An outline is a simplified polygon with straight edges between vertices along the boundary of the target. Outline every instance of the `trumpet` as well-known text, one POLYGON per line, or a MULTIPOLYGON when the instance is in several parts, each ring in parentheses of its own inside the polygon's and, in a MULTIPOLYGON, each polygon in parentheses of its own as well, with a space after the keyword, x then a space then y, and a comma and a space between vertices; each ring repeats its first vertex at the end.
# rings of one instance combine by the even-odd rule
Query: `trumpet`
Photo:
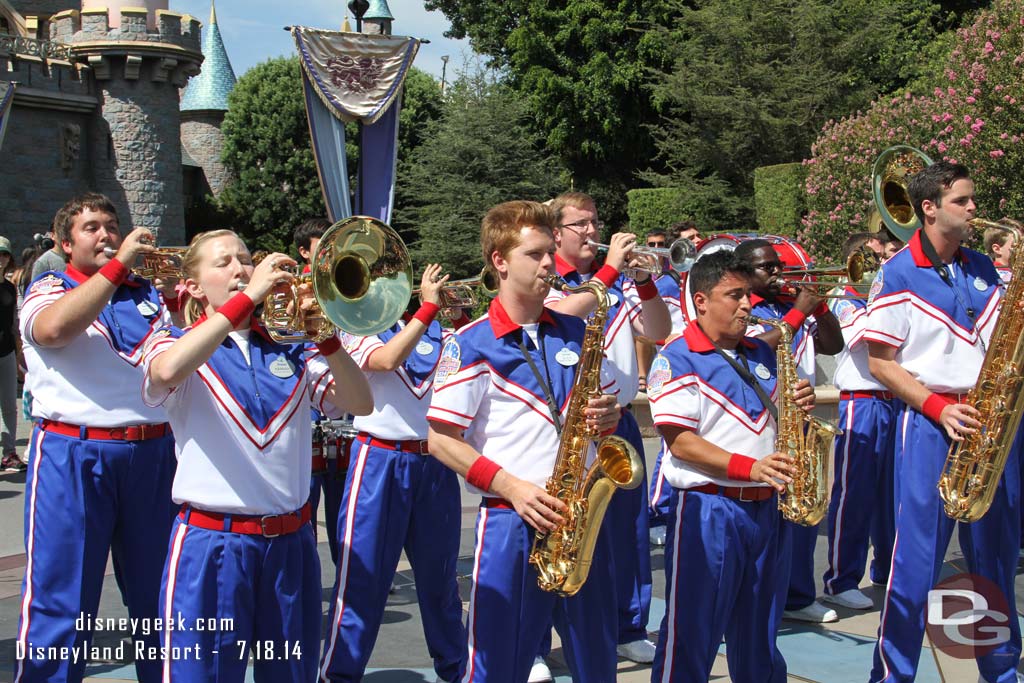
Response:
MULTIPOLYGON (((131 268, 131 272, 137 276, 150 280, 158 278, 163 279, 183 279, 182 262, 189 247, 167 246, 158 248, 153 252, 142 254, 142 265, 131 268)), ((113 258, 118 253, 116 249, 105 247, 103 253, 109 258, 113 258)))
MULTIPOLYGON (((492 299, 497 295, 498 284, 497 276, 491 269, 484 267, 476 277, 446 282, 440 290, 440 307, 442 317, 450 319, 453 317, 454 309, 464 309, 476 307, 478 300, 475 291, 479 288, 486 297, 492 299)), ((420 287, 412 290, 412 295, 419 296, 422 304, 422 296, 420 287)))
POLYGON ((851 295, 844 292, 844 287, 863 288, 868 283, 864 282, 865 275, 877 271, 879 264, 878 256, 871 249, 863 248, 850 254, 844 266, 824 266, 820 268, 804 269, 785 269, 777 280, 781 280, 786 290, 794 290, 802 285, 814 287, 816 296, 833 299, 864 299, 861 295, 851 295), (806 278, 815 278, 807 281, 806 278))
MULTIPOLYGON (((655 257, 658 261, 653 265, 641 265, 628 269, 637 273, 642 272, 656 276, 662 273, 661 260, 667 260, 671 269, 679 273, 688 272, 692 267, 696 259, 696 248, 691 240, 684 238, 679 238, 668 247, 658 247, 634 246, 630 253, 634 255, 643 255, 655 257)), ((589 239, 586 243, 596 250, 606 250, 610 249, 610 245, 599 243, 589 239)))

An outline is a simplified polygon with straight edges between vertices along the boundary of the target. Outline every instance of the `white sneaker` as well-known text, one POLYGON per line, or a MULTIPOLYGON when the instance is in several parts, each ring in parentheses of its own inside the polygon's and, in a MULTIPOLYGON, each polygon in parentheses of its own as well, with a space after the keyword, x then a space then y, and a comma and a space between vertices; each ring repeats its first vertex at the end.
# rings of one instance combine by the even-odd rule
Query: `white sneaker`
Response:
POLYGON ((544 683, 553 681, 551 671, 543 658, 538 656, 534 661, 527 679, 528 683, 544 683))
POLYGON ((833 610, 815 601, 806 607, 796 610, 785 610, 783 616, 787 619, 815 623, 831 623, 839 620, 838 614, 833 610))
POLYGON ((642 639, 619 645, 616 649, 618 656, 627 659, 636 663, 645 664, 652 663, 654 659, 656 647, 650 640, 642 639))
POLYGON ((849 589, 838 594, 832 595, 826 594, 822 596, 822 601, 855 610, 867 610, 874 607, 873 600, 859 590, 855 588, 849 589))
MULTIPOLYGON (((1024 683, 1024 673, 1016 672, 1016 679, 1017 683, 1024 683)), ((979 675, 978 683, 988 683, 984 677, 979 675)))
POLYGON ((665 526, 656 526, 649 529, 649 534, 650 544, 653 546, 664 546, 666 542, 666 536, 667 530, 665 526))

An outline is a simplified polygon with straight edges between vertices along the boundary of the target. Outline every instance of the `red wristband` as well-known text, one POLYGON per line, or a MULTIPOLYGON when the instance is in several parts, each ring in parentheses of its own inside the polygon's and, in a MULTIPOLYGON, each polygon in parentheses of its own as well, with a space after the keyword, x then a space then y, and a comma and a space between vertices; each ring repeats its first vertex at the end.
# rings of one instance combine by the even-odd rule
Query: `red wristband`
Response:
POLYGON ((320 342, 316 343, 316 347, 323 357, 327 357, 338 351, 342 346, 339 337, 335 334, 320 342))
POLYGON ((814 310, 812 313, 813 316, 818 317, 822 316, 830 312, 830 308, 825 301, 822 301, 814 310))
POLYGON ((243 292, 239 292, 219 308, 216 312, 221 314, 228 319, 231 324, 233 329, 237 328, 249 319, 255 309, 255 303, 243 292))
POLYGON ((793 308, 783 316, 782 321, 790 325, 791 328, 795 331, 800 329, 806 319, 806 314, 795 308, 793 308))
POLYGON ((117 259, 112 259, 97 272, 115 286, 120 286, 127 278, 130 272, 128 268, 117 259))
POLYGON ((608 288, 612 287, 618 278, 620 272, 613 267, 607 264, 605 264, 595 273, 594 278, 602 282, 608 288))
POLYGON ((641 301, 647 301, 655 298, 659 296, 658 290, 652 278, 642 284, 637 284, 637 290, 641 301))
POLYGON ((413 318, 423 323, 428 328, 441 308, 436 304, 428 302, 424 302, 413 316, 413 318))
POLYGON ((949 400, 940 394, 936 393, 931 393, 923 403, 921 413, 933 421, 939 424, 942 411, 946 406, 952 404, 949 400))
POLYGON ((754 458, 742 455, 737 453, 733 453, 727 467, 727 478, 731 480, 740 481, 751 481, 750 474, 752 468, 756 461, 754 458))
POLYGON ((163 297, 164 304, 169 313, 176 313, 180 311, 182 307, 181 299, 181 295, 178 297, 170 299, 163 297))
POLYGON ((502 469, 500 466, 484 456, 479 456, 470 467, 466 475, 466 482, 484 492, 489 492, 494 478, 498 472, 502 469))

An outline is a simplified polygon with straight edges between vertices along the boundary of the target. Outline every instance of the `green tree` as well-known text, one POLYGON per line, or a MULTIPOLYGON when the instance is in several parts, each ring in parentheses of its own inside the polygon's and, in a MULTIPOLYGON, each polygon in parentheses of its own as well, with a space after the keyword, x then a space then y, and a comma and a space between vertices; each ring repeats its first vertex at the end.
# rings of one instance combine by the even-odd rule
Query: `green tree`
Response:
POLYGON ((649 167, 656 148, 646 126, 658 120, 647 87, 651 69, 668 67, 664 36, 650 28, 669 23, 672 0, 568 0, 554 4, 545 0, 487 0, 469 3, 458 0, 426 0, 427 8, 442 10, 452 23, 451 36, 469 37, 475 50, 487 57, 508 76, 511 87, 528 101, 535 129, 543 133, 546 144, 568 168, 575 186, 594 195, 604 218, 616 223, 625 219, 626 191, 637 184, 636 171, 649 167))
POLYGON ((553 157, 541 150, 541 137, 532 131, 526 103, 492 75, 478 69, 461 76, 451 85, 443 116, 426 124, 423 143, 412 153, 410 163, 398 180, 398 190, 403 198, 400 211, 396 207, 396 221, 415 226, 415 233, 404 234, 410 243, 417 272, 430 262, 440 262, 454 279, 470 276, 480 271, 483 264, 479 244, 479 227, 484 213, 499 202, 515 199, 545 200, 553 196, 559 186, 559 169, 553 157))
POLYGON ((725 189, 726 195, 718 197, 718 221, 734 225, 753 226, 753 171, 758 167, 799 160, 806 156, 819 129, 829 118, 866 106, 881 92, 887 92, 917 75, 917 51, 935 35, 939 9, 928 0, 897 0, 887 4, 863 0, 699 0, 690 7, 681 6, 678 21, 671 31, 674 62, 653 87, 655 101, 666 114, 655 130, 663 171, 646 174, 650 181, 707 194, 725 189))
MULTIPOLYGON (((229 99, 229 108, 223 124, 225 143, 222 158, 236 178, 221 194, 219 206, 231 216, 232 223, 253 249, 290 250, 293 228, 304 219, 326 213, 312 150, 303 95, 298 57, 272 59, 249 70, 238 81, 229 99)), ((399 132, 399 156, 404 159, 421 142, 424 124, 440 114, 441 100, 439 88, 431 76, 413 68, 406 78, 399 132)), ((349 123, 346 127, 349 168, 354 177, 358 162, 357 126, 349 123)))

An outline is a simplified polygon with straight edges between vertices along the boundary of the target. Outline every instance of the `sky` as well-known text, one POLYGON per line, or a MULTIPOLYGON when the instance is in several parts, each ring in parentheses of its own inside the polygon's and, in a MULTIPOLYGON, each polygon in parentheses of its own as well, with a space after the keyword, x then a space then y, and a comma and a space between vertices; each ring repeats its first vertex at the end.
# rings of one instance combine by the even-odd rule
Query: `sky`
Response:
MULTIPOLYGON (((295 25, 338 30, 348 12, 346 0, 216 0, 217 21, 230 60, 236 76, 240 76, 252 67, 270 58, 295 54, 295 45, 289 33, 282 27, 295 25)), ((442 56, 450 56, 446 79, 450 83, 454 73, 472 54, 467 40, 446 39, 443 34, 449 27, 448 19, 440 12, 427 12, 420 0, 388 0, 388 5, 395 20, 392 25, 393 34, 429 39, 431 43, 421 45, 414 66, 441 79, 443 65, 442 56)), ((169 8, 173 11, 197 16, 206 25, 210 15, 210 0, 169 0, 169 8)), ((355 28, 354 18, 349 16, 350 22, 355 28)))

